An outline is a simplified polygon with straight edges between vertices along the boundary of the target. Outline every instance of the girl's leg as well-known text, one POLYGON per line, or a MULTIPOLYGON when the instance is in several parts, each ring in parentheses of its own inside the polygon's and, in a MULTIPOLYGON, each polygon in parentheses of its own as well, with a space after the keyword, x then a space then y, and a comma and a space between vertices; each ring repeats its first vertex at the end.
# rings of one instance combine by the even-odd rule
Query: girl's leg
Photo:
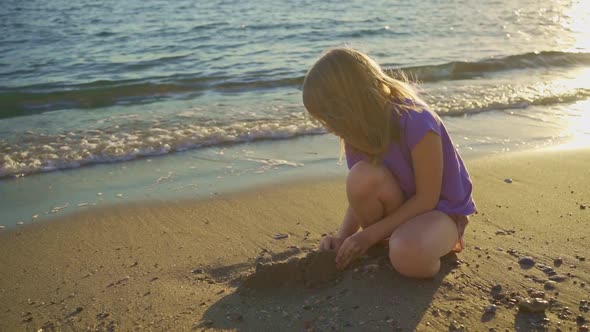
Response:
POLYGON ((458 240, 458 232, 456 223, 445 213, 438 211, 431 211, 411 219, 399 226, 393 233, 389 241, 389 255, 391 263, 400 274, 411 277, 424 278, 432 277, 440 270, 440 258, 450 252, 458 240))
POLYGON ((364 228, 380 220, 386 215, 397 209, 404 202, 404 195, 396 179, 387 168, 381 165, 376 166, 364 161, 360 161, 351 168, 347 177, 346 187, 349 206, 360 226, 364 228))

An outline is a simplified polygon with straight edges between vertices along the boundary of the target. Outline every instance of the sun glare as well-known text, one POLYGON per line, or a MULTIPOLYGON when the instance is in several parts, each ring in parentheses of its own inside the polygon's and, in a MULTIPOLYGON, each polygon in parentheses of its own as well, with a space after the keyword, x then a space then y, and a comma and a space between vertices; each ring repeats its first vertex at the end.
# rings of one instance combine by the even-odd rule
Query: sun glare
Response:
POLYGON ((573 44, 568 50, 569 51, 585 52, 590 51, 590 1, 584 0, 580 0, 575 2, 572 2, 570 6, 565 8, 563 12, 562 25, 566 31, 571 31, 572 35, 574 39, 573 44))

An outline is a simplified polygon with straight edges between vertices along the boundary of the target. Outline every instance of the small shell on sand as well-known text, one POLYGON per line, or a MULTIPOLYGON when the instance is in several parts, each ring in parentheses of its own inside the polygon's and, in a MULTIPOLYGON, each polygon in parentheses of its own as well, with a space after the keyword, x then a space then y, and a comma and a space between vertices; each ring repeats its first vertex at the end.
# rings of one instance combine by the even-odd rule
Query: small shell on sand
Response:
POLYGON ((279 233, 278 233, 273 236, 273 239, 277 240, 282 239, 289 238, 289 234, 279 233))

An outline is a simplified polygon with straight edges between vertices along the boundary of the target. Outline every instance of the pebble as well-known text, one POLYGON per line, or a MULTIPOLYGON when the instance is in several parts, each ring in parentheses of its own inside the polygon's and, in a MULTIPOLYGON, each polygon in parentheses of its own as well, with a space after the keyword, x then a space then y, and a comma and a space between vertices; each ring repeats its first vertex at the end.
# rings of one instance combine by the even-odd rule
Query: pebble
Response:
POLYGON ((576 323, 579 325, 583 325, 586 321, 586 319, 581 315, 577 315, 576 319, 576 323))
POLYGON ((587 205, 585 204, 580 204, 580 208, 581 210, 585 210, 587 207, 587 205))
POLYGON ((120 194, 120 193, 115 196, 121 198, 123 197, 123 194, 120 194))
POLYGON ((512 254, 510 255, 516 256, 518 253, 518 251, 514 249, 513 250, 512 248, 508 250, 507 253, 512 254))
POLYGON ((24 225, 24 222, 20 221, 20 222, 15 223, 18 225, 24 225))
POLYGON ((551 277, 550 275, 548 279, 551 281, 555 281, 560 282, 564 281, 568 279, 568 277, 563 275, 552 275, 551 277))
POLYGON ((558 267, 562 265, 563 263, 563 259, 560 257, 557 258, 553 261, 554 265, 554 266, 558 267))
POLYGON ((524 256, 519 259, 519 263, 522 267, 523 266, 531 267, 535 265, 535 262, 533 258, 529 256, 524 256))
POLYGON ((289 236, 291 235, 282 233, 278 233, 273 236, 273 239, 277 240, 282 239, 289 238, 289 236))
POLYGON ((538 291, 534 290, 530 292, 529 291, 529 295, 534 298, 541 298, 539 299, 545 298, 545 292, 541 291, 538 291))
POLYGON ((497 309, 497 306, 493 304, 484 308, 484 313, 490 315, 494 315, 497 309))
POLYGON ((589 327, 585 325, 581 325, 583 326, 579 326, 578 331, 581 332, 586 332, 590 331, 589 327))
POLYGON ((0 225, 0 229, 4 229, 6 227, 4 225, 0 225))
POLYGON ((510 183, 509 184, 513 182, 514 181, 510 178, 508 178, 504 179, 505 184, 506 183, 510 183))
POLYGON ((453 320, 450 325, 449 327, 449 331, 454 332, 460 332, 465 331, 465 326, 463 325, 458 323, 457 321, 453 320))
POLYGON ((547 290, 552 290, 556 289, 557 282, 555 281, 549 280, 544 283, 544 289, 547 290))
POLYGON ((549 302, 543 299, 535 298, 531 299, 524 299, 520 301, 519 300, 518 306, 519 310, 525 312, 535 313, 539 313, 543 312, 548 308, 549 304, 549 302))

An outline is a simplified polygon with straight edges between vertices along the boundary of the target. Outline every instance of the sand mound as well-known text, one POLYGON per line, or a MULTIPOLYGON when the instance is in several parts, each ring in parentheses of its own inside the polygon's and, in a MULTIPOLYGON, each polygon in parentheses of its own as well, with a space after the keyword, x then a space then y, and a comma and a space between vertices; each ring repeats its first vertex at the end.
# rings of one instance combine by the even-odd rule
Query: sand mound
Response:
POLYGON ((336 252, 320 251, 310 253, 303 257, 290 259, 284 262, 258 263, 255 272, 246 277, 240 286, 241 289, 260 290, 271 289, 288 285, 302 285, 309 288, 313 288, 318 287, 335 280, 340 274, 336 267, 335 262, 336 252))

